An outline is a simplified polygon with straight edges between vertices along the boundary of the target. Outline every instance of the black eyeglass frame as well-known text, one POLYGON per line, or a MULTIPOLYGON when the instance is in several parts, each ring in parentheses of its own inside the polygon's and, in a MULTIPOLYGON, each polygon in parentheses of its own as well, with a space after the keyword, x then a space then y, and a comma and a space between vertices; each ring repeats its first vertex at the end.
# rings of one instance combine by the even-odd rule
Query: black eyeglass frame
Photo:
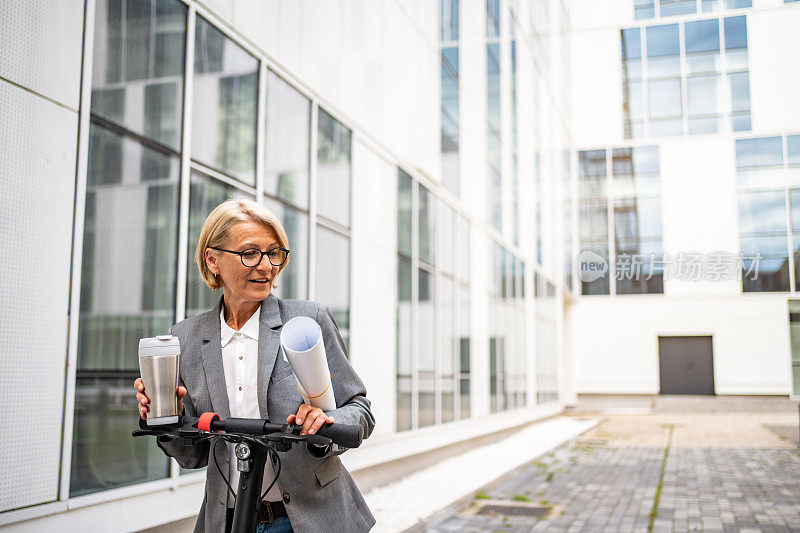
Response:
POLYGON ((279 265, 272 262, 269 256, 267 256, 269 263, 273 266, 282 266, 288 259, 290 250, 280 247, 275 247, 265 251, 258 250, 257 248, 249 248, 241 252, 214 247, 209 247, 207 248, 215 250, 234 254, 239 256, 244 267, 251 268, 256 268, 263 260, 264 256, 276 250, 282 250, 286 254, 284 259, 279 265), (261 254, 257 263, 251 266, 244 263, 244 254, 252 251, 256 251, 261 254))

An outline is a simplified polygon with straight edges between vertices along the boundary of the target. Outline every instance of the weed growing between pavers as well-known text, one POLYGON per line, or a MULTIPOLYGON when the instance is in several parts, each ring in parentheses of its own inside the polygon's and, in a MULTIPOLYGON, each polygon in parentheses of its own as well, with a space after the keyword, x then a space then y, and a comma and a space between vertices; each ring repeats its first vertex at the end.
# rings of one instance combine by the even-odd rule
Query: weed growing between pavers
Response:
POLYGON ((652 533, 655 520, 658 514, 658 509, 665 473, 667 460, 671 445, 675 425, 665 425, 661 427, 669 428, 669 436, 661 466, 659 482, 655 494, 652 508, 649 515, 648 533, 652 533))
POLYGON ((475 498, 475 499, 482 500, 489 500, 490 496, 484 491, 480 491, 476 493, 475 498))

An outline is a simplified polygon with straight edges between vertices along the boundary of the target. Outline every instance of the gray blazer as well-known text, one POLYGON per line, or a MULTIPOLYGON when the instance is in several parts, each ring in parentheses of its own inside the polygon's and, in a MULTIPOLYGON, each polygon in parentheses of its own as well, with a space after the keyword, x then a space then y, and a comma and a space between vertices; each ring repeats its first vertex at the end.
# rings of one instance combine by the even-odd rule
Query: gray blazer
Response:
MULTIPOLYGON (((321 327, 337 408, 327 413, 335 418, 337 423, 362 425, 365 438, 372 432, 375 422, 364 385, 346 357, 344 344, 332 314, 326 306, 310 301, 282 300, 271 294, 261 303, 258 362, 258 396, 260 416, 276 423, 284 423, 288 415, 296 413, 303 400, 297 386, 291 366, 279 353, 281 326, 295 316, 307 316, 315 319, 321 327)), ((280 453, 282 467, 277 481, 293 528, 296 532, 361 532, 371 530, 375 520, 355 483, 337 456, 346 450, 338 447, 323 457, 314 457, 308 453, 305 446, 295 446, 288 452, 280 453)), ((180 383, 189 391, 183 401, 186 415, 198 416, 204 412, 217 412, 223 419, 230 416, 223 366, 220 333, 219 304, 216 308, 178 323, 171 328, 171 333, 179 337, 181 346, 180 383)), ((160 438, 158 445, 184 468, 199 468, 208 465, 204 497, 194 532, 224 532, 226 523, 227 487, 209 456, 210 445, 209 440, 194 446, 183 446, 179 439, 160 438)), ((229 470, 229 454, 226 446, 219 444, 216 448, 217 459, 226 477, 229 470)))

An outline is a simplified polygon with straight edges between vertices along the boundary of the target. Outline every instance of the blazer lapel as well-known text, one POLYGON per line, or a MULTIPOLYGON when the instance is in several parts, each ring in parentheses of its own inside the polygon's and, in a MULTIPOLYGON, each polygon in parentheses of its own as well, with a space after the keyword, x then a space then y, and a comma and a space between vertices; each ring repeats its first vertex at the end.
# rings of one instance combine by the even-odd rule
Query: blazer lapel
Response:
POLYGON ((201 328, 201 356, 212 406, 215 412, 225 419, 230 417, 230 411, 222 357, 221 336, 221 330, 219 314, 222 303, 222 298, 219 304, 207 316, 201 328))
POLYGON ((269 388, 270 378, 272 374, 280 347, 280 336, 282 321, 278 299, 271 293, 262 303, 260 314, 258 366, 257 380, 258 384, 257 390, 260 416, 269 420, 267 396, 269 388))

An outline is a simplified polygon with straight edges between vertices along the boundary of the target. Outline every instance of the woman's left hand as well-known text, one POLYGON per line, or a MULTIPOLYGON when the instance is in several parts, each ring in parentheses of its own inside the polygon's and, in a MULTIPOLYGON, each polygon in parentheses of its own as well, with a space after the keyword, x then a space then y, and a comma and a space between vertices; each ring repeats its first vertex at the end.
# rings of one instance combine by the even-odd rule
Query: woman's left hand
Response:
POLYGON ((300 435, 313 434, 326 423, 332 423, 335 421, 333 417, 328 416, 320 409, 305 403, 302 403, 296 415, 289 415, 287 418, 287 424, 302 424, 300 435))

